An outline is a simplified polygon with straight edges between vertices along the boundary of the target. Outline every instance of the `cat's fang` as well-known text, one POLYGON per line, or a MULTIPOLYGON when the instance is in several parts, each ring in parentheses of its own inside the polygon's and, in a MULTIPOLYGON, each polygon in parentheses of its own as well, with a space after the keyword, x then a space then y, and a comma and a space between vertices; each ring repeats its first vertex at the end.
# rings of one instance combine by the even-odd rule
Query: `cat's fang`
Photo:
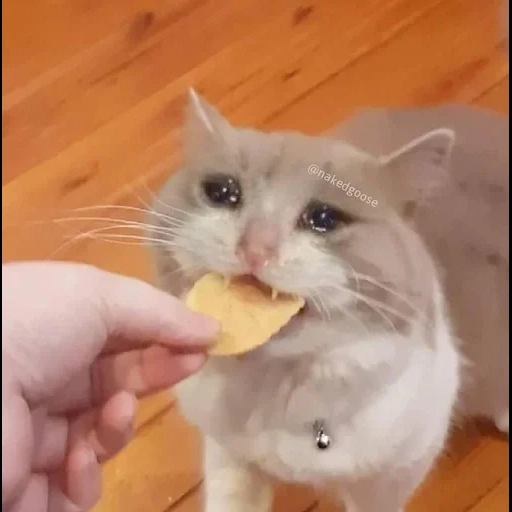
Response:
POLYGON ((272 288, 271 295, 271 299, 274 300, 276 300, 277 299, 279 295, 279 291, 273 287, 272 288))
POLYGON ((227 289, 229 286, 231 282, 231 277, 227 275, 223 275, 224 287, 224 289, 227 289))

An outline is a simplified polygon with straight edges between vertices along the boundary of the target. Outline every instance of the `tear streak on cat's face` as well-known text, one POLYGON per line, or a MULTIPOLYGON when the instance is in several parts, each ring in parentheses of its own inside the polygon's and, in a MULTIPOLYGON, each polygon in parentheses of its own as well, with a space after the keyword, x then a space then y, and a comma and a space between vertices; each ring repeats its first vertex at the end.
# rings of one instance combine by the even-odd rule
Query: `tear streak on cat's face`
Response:
POLYGON ((295 293, 305 297, 310 308, 321 314, 336 314, 357 303, 359 293, 380 301, 391 302, 400 309, 397 297, 421 296, 429 278, 430 259, 403 217, 427 188, 441 180, 453 140, 453 133, 443 129, 428 133, 392 154, 379 157, 367 155, 341 141, 292 133, 264 133, 249 129, 235 128, 212 107, 191 91, 185 136, 186 167, 173 175, 161 192, 155 206, 158 213, 157 221, 163 229, 173 223, 172 235, 152 234, 169 242, 162 257, 174 260, 190 281, 207 272, 214 271, 228 276, 250 274, 280 291, 295 293), (307 172, 312 164, 379 201, 375 207, 346 193, 326 180, 307 172))

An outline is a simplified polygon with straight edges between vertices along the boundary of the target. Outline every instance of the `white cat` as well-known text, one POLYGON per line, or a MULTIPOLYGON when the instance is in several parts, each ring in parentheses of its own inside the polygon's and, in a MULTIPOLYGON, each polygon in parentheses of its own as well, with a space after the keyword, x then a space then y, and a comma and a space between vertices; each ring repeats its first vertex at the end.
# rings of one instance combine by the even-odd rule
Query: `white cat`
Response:
POLYGON ((508 433, 509 425, 509 139, 509 122, 507 117, 489 110, 460 105, 442 105, 423 109, 373 109, 359 113, 334 131, 336 135, 374 155, 385 154, 408 140, 440 125, 449 125, 457 133, 457 142, 452 153, 449 177, 430 196, 429 200, 415 210, 415 228, 442 266, 443 285, 458 338, 463 340, 462 348, 466 359, 471 363, 459 402, 459 408, 463 414, 491 417, 502 431, 508 433))
POLYGON ((154 247, 160 285, 173 294, 183 295, 197 278, 212 270, 228 276, 249 274, 280 290, 303 295, 308 306, 266 345, 246 355, 230 358, 211 358, 202 371, 176 388, 183 413, 203 432, 205 443, 205 512, 269 512, 272 507, 272 479, 310 484, 336 493, 348 512, 400 512, 443 448, 459 392, 462 361, 453 333, 436 266, 410 218, 414 205, 424 199, 430 183, 443 183, 454 142, 454 133, 447 129, 433 130, 382 156, 371 155, 335 138, 311 137, 295 133, 267 133, 233 127, 214 108, 191 92, 186 135, 186 167, 172 176, 159 194, 152 220, 155 226, 150 236, 161 240, 154 247), (350 196, 338 182, 352 186, 350 196))

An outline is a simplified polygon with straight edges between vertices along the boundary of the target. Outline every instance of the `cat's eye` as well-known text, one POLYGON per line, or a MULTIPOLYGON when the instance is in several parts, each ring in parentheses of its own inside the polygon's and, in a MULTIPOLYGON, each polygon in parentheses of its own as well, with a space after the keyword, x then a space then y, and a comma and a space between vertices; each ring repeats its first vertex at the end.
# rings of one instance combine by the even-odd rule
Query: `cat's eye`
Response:
POLYGON ((242 198, 242 190, 239 182, 231 176, 218 174, 207 178, 202 183, 202 188, 205 195, 212 204, 218 206, 224 206, 230 208, 235 208, 240 205, 242 198))
POLYGON ((320 234, 328 233, 344 225, 350 224, 354 219, 349 215, 324 203, 313 201, 304 210, 299 218, 298 225, 301 229, 307 229, 320 234))

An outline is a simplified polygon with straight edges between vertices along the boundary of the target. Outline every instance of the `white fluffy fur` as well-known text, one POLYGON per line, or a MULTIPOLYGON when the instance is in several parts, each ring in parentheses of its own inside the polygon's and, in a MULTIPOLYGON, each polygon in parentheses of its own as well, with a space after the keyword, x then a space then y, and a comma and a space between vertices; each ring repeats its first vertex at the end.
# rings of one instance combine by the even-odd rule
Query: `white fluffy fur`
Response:
MULTIPOLYGON (((308 334, 313 337, 322 336, 332 342, 315 355, 286 358, 273 357, 263 350, 241 360, 227 361, 212 360, 201 373, 178 386, 178 394, 184 413, 205 435, 206 512, 270 511, 271 501, 270 483, 260 472, 284 480, 337 488, 340 498, 347 506, 347 512, 396 512, 400 510, 431 466, 444 444, 459 383, 459 361, 443 311, 442 297, 438 292, 436 300, 435 346, 430 347, 418 340, 406 339, 402 336, 377 332, 362 333, 340 323, 329 325, 308 334), (312 420, 323 417, 333 441, 331 448, 322 453, 315 445, 312 420)), ((295 343, 292 338, 282 343, 295 343)))
POLYGON ((280 255, 256 276, 276 288, 305 296, 312 313, 296 320, 262 348, 237 358, 212 358, 200 372, 175 388, 186 418, 201 429, 205 442, 205 512, 269 512, 272 504, 272 479, 309 484, 335 492, 348 512, 400 512, 445 445, 461 382, 461 363, 435 265, 413 227, 400 215, 405 202, 409 202, 422 179, 427 183, 431 172, 443 172, 454 138, 448 130, 434 131, 379 160, 338 141, 290 134, 266 134, 233 128, 211 107, 193 93, 187 140, 187 169, 172 177, 155 205, 158 220, 152 237, 162 239, 155 254, 161 285, 171 292, 183 295, 198 276, 211 270, 234 276, 248 271, 236 254, 236 245, 248 217, 264 214, 269 223, 278 222, 281 233, 280 255), (295 229, 296 217, 312 195, 344 207, 364 220, 358 226, 350 226, 324 240, 295 229), (204 174, 214 170, 239 175, 247 195, 243 210, 239 213, 207 206, 197 186, 204 174), (364 207, 357 201, 342 197, 342 192, 305 174, 308 163, 334 163, 338 176, 352 181, 379 198, 379 208, 364 207), (352 280, 354 273, 375 291, 387 290, 384 301, 367 296, 370 311, 360 308, 361 299, 352 280), (323 420, 332 439, 332 447, 322 452, 316 447, 313 421, 323 420), (408 190, 405 185, 410 167, 419 169, 408 190))

